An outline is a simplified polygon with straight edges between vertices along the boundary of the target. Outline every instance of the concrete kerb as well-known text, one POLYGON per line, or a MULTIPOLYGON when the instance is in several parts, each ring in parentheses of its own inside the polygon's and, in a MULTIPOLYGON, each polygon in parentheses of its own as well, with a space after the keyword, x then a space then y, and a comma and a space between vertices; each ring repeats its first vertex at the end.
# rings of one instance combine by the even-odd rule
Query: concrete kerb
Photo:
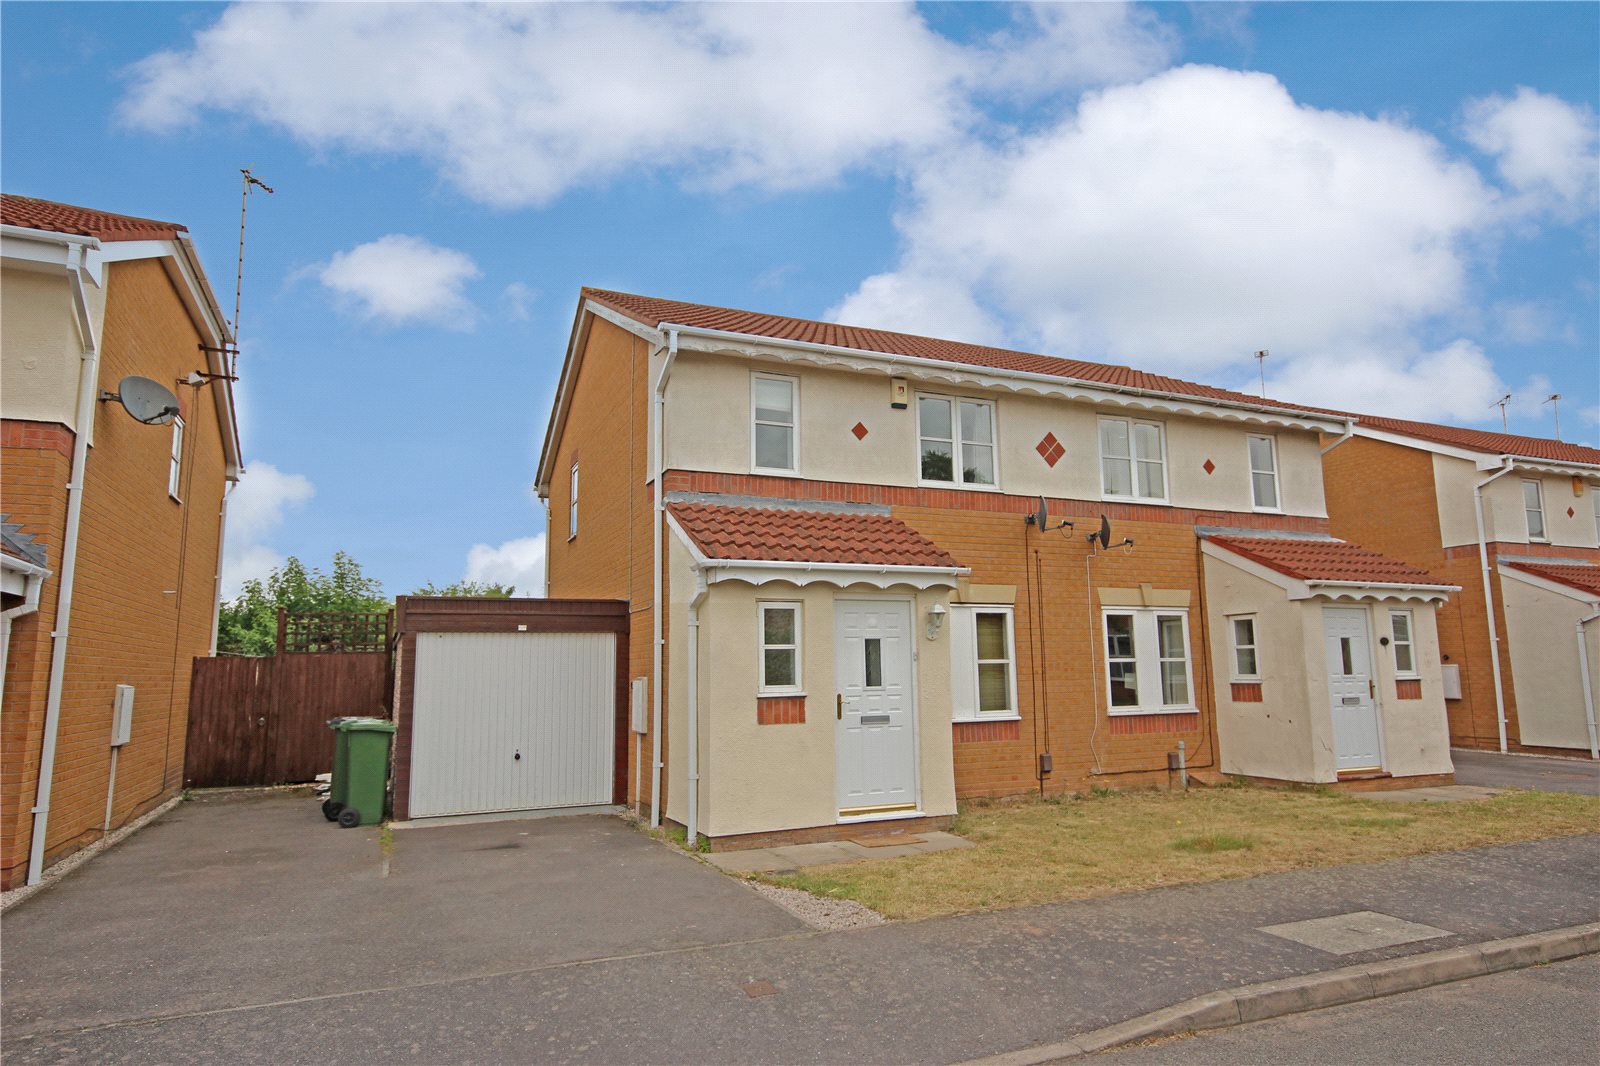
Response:
POLYGON ((1136 1042, 1218 1028, 1400 993, 1461 980, 1600 952, 1600 922, 1354 966, 1215 992, 1059 1042, 975 1060, 963 1066, 1033 1066, 1085 1055, 1136 1042))

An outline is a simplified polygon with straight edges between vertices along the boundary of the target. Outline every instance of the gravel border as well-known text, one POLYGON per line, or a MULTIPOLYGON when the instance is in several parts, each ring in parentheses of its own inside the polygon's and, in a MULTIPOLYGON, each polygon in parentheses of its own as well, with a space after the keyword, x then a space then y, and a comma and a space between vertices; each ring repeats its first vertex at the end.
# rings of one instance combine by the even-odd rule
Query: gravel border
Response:
POLYGON ((763 897, 783 908, 814 928, 831 931, 870 927, 886 924, 888 919, 864 904, 853 900, 823 898, 799 889, 778 886, 747 879, 746 884, 763 897))
POLYGON ((180 804, 184 799, 182 792, 149 812, 106 835, 46 869, 39 884, 25 885, 0 893, 0 912, 7 910, 49 887, 82 865, 180 804))

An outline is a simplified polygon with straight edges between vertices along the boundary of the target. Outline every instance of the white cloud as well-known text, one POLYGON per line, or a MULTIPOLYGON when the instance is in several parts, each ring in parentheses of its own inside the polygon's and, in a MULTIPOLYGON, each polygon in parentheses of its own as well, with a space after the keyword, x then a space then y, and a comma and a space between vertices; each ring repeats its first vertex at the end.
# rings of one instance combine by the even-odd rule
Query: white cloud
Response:
MULTIPOLYGON (((1496 193, 1470 165, 1450 157, 1435 139, 1398 121, 1321 110, 1298 104, 1271 75, 1191 66, 1085 96, 1074 114, 1056 126, 998 148, 973 147, 920 170, 913 204, 896 218, 906 249, 893 271, 868 279, 834 310, 843 320, 960 336, 992 337, 982 322, 1005 322, 1009 342, 1039 350, 1122 361, 1148 369, 1222 379, 1249 370, 1249 353, 1266 346, 1278 357, 1285 387, 1325 376, 1314 364, 1348 367, 1352 353, 1413 352, 1405 366, 1433 366, 1412 334, 1422 324, 1463 311, 1471 241, 1496 219, 1496 193)), ((1472 382, 1401 375, 1395 383, 1437 404, 1441 391, 1477 395, 1472 382)), ((1473 363, 1458 352, 1446 361, 1466 371, 1473 363)))
POLYGON ((532 306, 537 297, 537 292, 525 283, 515 280, 504 287, 501 294, 502 313, 509 319, 515 321, 526 321, 530 319, 532 306))
POLYGON ((392 234, 333 255, 329 261, 310 270, 330 291, 353 303, 362 317, 392 325, 421 321, 466 328, 472 324, 474 310, 462 291, 466 283, 482 274, 471 257, 459 251, 434 245, 420 237, 392 234))
POLYGON ((1475 147, 1494 158, 1501 177, 1518 195, 1513 205, 1524 210, 1547 210, 1569 216, 1593 205, 1600 180, 1600 158, 1595 149, 1600 136, 1594 111, 1585 105, 1575 105, 1551 95, 1520 86, 1511 98, 1496 95, 1469 101, 1464 110, 1462 135, 1475 147))
POLYGON ((1170 31, 1150 11, 1106 4, 1040 5, 996 40, 960 45, 932 31, 912 4, 525 5, 235 4, 183 49, 156 53, 134 65, 120 115, 140 128, 172 131, 210 110, 240 114, 282 130, 312 147, 420 155, 473 199, 503 207, 544 203, 570 189, 638 170, 682 172, 690 182, 716 189, 741 184, 776 190, 818 185, 855 166, 895 167, 907 156, 957 139, 973 123, 972 92, 1037 93, 1142 75, 1168 61, 1175 45, 1170 31))
POLYGON ((546 551, 546 535, 541 533, 534 536, 509 540, 496 546, 480 543, 469 548, 465 578, 477 582, 489 582, 514 585, 518 596, 539 596, 543 594, 546 551))
POLYGON ((304 475, 282 472, 269 463, 252 462, 228 499, 222 580, 223 599, 237 597, 244 580, 265 578, 272 569, 284 562, 284 556, 270 546, 269 541, 282 524, 288 510, 304 505, 316 493, 313 485, 304 475))

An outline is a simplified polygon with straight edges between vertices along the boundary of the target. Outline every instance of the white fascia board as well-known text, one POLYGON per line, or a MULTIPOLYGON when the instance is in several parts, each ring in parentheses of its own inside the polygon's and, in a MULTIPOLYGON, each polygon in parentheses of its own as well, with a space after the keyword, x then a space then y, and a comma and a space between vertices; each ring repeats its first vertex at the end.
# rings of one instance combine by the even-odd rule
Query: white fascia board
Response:
POLYGON ((1319 432, 1344 432, 1347 420, 1288 409, 1131 388, 1121 388, 1055 376, 775 338, 662 322, 658 329, 678 331, 681 338, 701 337, 712 343, 693 345, 680 340, 680 349, 789 363, 798 362, 911 377, 925 381, 970 385, 1002 392, 1030 393, 1140 410, 1319 432))
POLYGON ((43 578, 49 576, 53 573, 49 569, 5 553, 0 553, 0 568, 9 573, 15 573, 27 576, 43 578))
POLYGON ((1502 561, 1497 563, 1497 569, 1502 578, 1512 578, 1534 587, 1588 604, 1600 607, 1600 598, 1591 593, 1573 587, 1520 569, 1502 561))

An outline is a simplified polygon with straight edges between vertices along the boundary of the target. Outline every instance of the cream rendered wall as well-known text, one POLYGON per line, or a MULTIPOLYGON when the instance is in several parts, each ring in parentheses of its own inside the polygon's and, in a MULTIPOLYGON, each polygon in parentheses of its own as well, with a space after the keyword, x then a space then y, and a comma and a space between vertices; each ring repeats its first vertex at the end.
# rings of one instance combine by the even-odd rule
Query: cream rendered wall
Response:
MULTIPOLYGON (((1450 547, 1477 543, 1477 529, 1473 498, 1473 485, 1485 475, 1479 473, 1472 462, 1464 459, 1435 453, 1433 457, 1434 476, 1443 546, 1450 547)), ((1484 511, 1485 533, 1489 540, 1495 540, 1495 517, 1486 499, 1484 511)), ((1521 528, 1520 516, 1516 528, 1521 528)), ((1508 474, 1502 480, 1515 476, 1508 474)))
MULTIPOLYGON (((75 429, 77 394, 84 345, 78 333, 72 293, 66 275, 41 272, 7 265, 0 273, 0 404, 4 418, 61 423, 75 429)), ((90 283, 84 287, 97 329, 104 319, 104 290, 90 283)))
MULTIPOLYGON (((701 609, 701 830, 717 837, 836 824, 834 604, 836 597, 909 598, 914 591, 856 586, 842 590, 821 583, 801 587, 783 581, 754 586, 737 581, 713 584, 701 609), (805 723, 764 726, 757 721, 757 603, 764 601, 798 601, 802 606, 802 683, 807 695, 805 723)), ((922 621, 933 603, 948 603, 947 589, 917 593, 912 608, 916 680, 920 803, 924 814, 955 814, 955 801, 947 634, 927 642, 922 621)), ((675 791, 667 815, 680 822, 686 814, 686 801, 675 791)), ((675 679, 672 698, 679 707, 685 695, 675 679)), ((681 677, 674 656, 674 679, 681 677)))
POLYGON ((1377 670, 1380 724, 1384 741, 1384 769, 1395 777, 1453 773, 1449 747, 1448 717, 1443 696, 1442 669, 1438 639, 1436 607, 1431 604, 1413 603, 1388 598, 1367 604, 1372 622, 1373 654, 1377 670), (1402 700, 1396 698, 1391 611, 1406 610, 1412 612, 1415 672, 1421 679, 1422 699, 1402 700), (1388 647, 1380 642, 1386 636, 1392 641, 1388 647))
MULTIPOLYGON (((1569 597, 1515 578, 1515 573, 1503 571, 1501 586, 1506 617, 1506 634, 1512 666, 1512 677, 1522 743, 1529 745, 1587 749, 1589 744, 1580 673, 1575 623, 1595 611, 1597 604, 1569 597)), ((1592 622, 1588 628, 1591 673, 1600 673, 1600 626, 1592 622)), ((1593 678, 1591 683, 1600 686, 1600 678, 1593 678)), ((1600 699, 1600 687, 1592 690, 1600 699)))
MULTIPOLYGON (((740 474, 751 473, 751 374, 758 370, 799 378, 799 462, 795 476, 808 479, 899 486, 918 485, 917 395, 987 398, 996 404, 998 488, 1009 494, 1100 500, 1099 415, 1127 417, 1127 413, 1053 398, 1010 394, 997 396, 913 382, 911 402, 905 411, 891 408, 889 378, 876 374, 762 363, 681 351, 668 387, 665 445, 666 467, 740 474), (1035 446, 1052 432, 1067 451, 1053 469, 1042 460, 1035 446), (851 431, 858 421, 869 430, 860 441, 851 431)), ((1275 437, 1282 510, 1290 514, 1326 518, 1318 436, 1309 432, 1264 429, 1191 418, 1159 417, 1167 436, 1169 496, 1173 505, 1208 510, 1252 511, 1246 437, 1256 432, 1275 437), (1210 475, 1203 468, 1208 458, 1214 465, 1210 475)))
MULTIPOLYGON (((1485 535, 1490 542, 1529 543, 1523 499, 1522 480, 1536 480, 1541 482, 1547 542, 1559 546, 1596 548, 1599 544, 1590 493, 1598 490, 1594 483, 1582 483, 1582 495, 1575 494, 1572 477, 1546 474, 1536 475, 1514 470, 1483 488, 1485 535)), ((1446 547, 1477 543, 1477 532, 1473 501, 1473 485, 1488 474, 1478 471, 1469 460, 1435 454, 1434 465, 1443 540, 1446 547)))

